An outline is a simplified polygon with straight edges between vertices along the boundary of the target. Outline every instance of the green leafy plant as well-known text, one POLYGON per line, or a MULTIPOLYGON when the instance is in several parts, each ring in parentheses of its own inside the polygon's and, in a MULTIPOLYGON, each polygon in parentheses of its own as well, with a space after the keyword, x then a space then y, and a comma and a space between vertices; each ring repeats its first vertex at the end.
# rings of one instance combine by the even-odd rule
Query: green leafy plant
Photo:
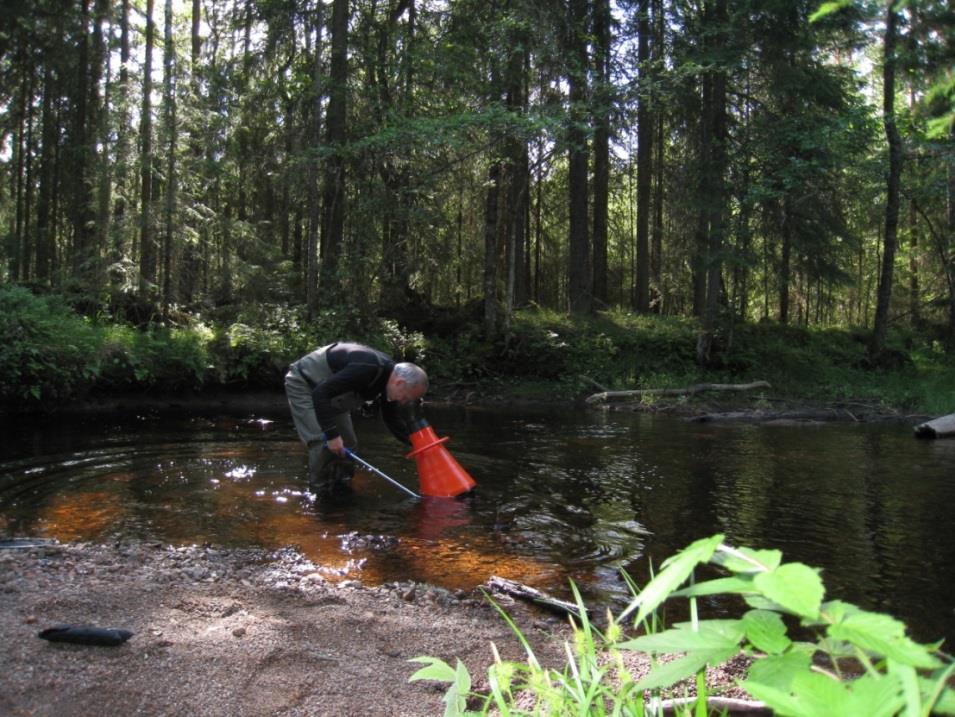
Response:
POLYGON ((87 389, 96 379, 98 367, 95 361, 97 334, 89 321, 80 316, 59 296, 35 296, 25 288, 7 285, 0 287, 0 400, 13 402, 18 400, 37 401, 69 399, 87 389))
POLYGON ((543 669, 514 623, 504 615, 528 651, 527 665, 506 663, 497 658, 489 670, 489 693, 481 695, 470 694, 471 681, 460 661, 454 670, 437 657, 416 658, 428 665, 410 678, 451 682, 445 715, 487 714, 491 708, 504 715, 546 714, 639 715, 660 713, 663 698, 678 693, 678 686, 693 678, 697 694, 674 707, 685 714, 704 715, 712 711, 704 671, 741 656, 749 660, 748 672, 739 686, 778 715, 797 717, 955 715, 955 691, 948 685, 955 672, 955 661, 940 651, 940 644, 920 644, 907 636, 905 625, 889 615, 868 611, 844 601, 827 599, 819 571, 800 562, 784 563, 780 551, 733 548, 719 535, 699 540, 664 562, 659 573, 641 590, 633 586, 634 598, 616 618, 608 614, 608 626, 602 635, 591 624, 577 590, 578 620, 572 620, 574 643, 566 645, 568 661, 564 670, 543 669), (737 619, 700 619, 697 600, 719 595, 741 597, 749 608, 737 619), (688 599, 691 619, 661 630, 658 609, 669 599, 688 599), (647 675, 634 680, 622 655, 630 650, 645 654, 653 665, 647 675), (699 566, 708 564, 722 570, 722 576, 696 583, 693 578, 699 566), (622 626, 641 627, 644 634, 624 638, 622 626), (517 695, 531 695, 531 710, 517 707, 517 695), (477 712, 466 712, 468 698, 481 702, 477 712))

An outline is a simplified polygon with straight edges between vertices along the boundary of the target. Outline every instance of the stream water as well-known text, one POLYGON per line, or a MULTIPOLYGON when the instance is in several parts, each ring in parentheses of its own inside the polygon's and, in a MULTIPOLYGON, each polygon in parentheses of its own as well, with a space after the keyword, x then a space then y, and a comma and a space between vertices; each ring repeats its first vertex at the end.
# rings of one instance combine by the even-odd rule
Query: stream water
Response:
MULTIPOLYGON (((567 597, 572 578, 588 599, 621 607, 630 596, 620 570, 644 583, 652 566, 697 538, 723 531, 731 544, 783 550, 784 557, 822 568, 827 594, 903 618, 917 639, 955 638, 955 440, 916 441, 909 426, 840 424, 801 426, 699 424, 672 418, 560 410, 449 409, 429 406, 426 415, 438 434, 452 436, 447 448, 477 481, 478 491, 463 500, 412 499, 369 472, 354 477, 351 495, 319 503, 305 490, 304 453, 284 412, 257 415, 179 416, 157 415, 12 421, 0 426, 0 538, 30 536, 72 541, 144 540, 175 544, 278 547, 295 545, 330 574, 374 584, 398 579, 426 581, 452 589, 474 587, 495 573, 567 597)), ((414 490, 418 488, 414 465, 376 419, 356 419, 360 456, 414 490)))

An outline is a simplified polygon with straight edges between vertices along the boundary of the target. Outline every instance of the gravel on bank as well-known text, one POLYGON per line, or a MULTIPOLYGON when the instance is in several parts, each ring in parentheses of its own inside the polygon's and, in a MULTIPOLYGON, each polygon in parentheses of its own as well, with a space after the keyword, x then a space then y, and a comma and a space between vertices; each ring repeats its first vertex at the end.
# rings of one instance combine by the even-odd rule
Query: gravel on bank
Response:
MULTIPOLYGON (((515 635, 479 592, 453 594, 431 586, 400 582, 369 588, 355 581, 329 582, 321 570, 296 551, 233 550, 140 543, 102 545, 53 543, 30 548, 0 549, 0 629, 7 643, 0 656, 0 714, 68 717, 95 714, 138 715, 436 715, 444 713, 443 686, 407 680, 420 666, 408 660, 421 655, 439 656, 452 663, 460 657, 478 682, 493 658, 489 643, 494 642, 505 659, 523 660, 523 651, 515 635), (47 642, 37 636, 42 629, 60 624, 79 624, 128 629, 135 635, 120 647, 99 647, 47 642)), ((564 622, 518 603, 506 608, 533 644, 539 659, 562 665, 564 622)))

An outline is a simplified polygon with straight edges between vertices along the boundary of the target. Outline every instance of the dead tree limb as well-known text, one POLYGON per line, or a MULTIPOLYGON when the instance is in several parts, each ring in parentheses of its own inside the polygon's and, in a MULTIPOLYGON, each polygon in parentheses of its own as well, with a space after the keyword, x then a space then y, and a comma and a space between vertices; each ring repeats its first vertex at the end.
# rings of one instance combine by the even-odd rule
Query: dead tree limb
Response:
POLYGON ((606 392, 610 390, 607 387, 601 384, 590 377, 580 373, 579 377, 581 380, 591 385, 596 388, 602 392, 606 392))
POLYGON ((491 591, 501 593, 532 602, 559 614, 569 614, 579 617, 579 609, 575 604, 560 600, 527 585, 497 576, 492 576, 484 583, 491 591))
POLYGON ((772 388, 767 381, 755 381, 747 384, 724 384, 706 383, 680 388, 666 388, 625 391, 607 391, 591 395, 586 399, 586 403, 590 404, 614 402, 625 402, 640 399, 645 396, 670 396, 691 395, 707 391, 743 391, 761 388, 772 388))

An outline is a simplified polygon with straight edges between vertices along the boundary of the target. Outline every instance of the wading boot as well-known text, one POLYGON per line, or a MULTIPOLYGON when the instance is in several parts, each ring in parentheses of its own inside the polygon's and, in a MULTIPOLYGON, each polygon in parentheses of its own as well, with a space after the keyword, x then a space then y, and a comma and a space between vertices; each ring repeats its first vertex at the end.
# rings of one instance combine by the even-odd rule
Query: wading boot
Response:
POLYGON ((309 490, 319 496, 338 496, 350 494, 352 490, 349 482, 353 476, 355 467, 349 461, 332 456, 320 469, 317 474, 313 476, 310 471, 309 484, 309 490))

